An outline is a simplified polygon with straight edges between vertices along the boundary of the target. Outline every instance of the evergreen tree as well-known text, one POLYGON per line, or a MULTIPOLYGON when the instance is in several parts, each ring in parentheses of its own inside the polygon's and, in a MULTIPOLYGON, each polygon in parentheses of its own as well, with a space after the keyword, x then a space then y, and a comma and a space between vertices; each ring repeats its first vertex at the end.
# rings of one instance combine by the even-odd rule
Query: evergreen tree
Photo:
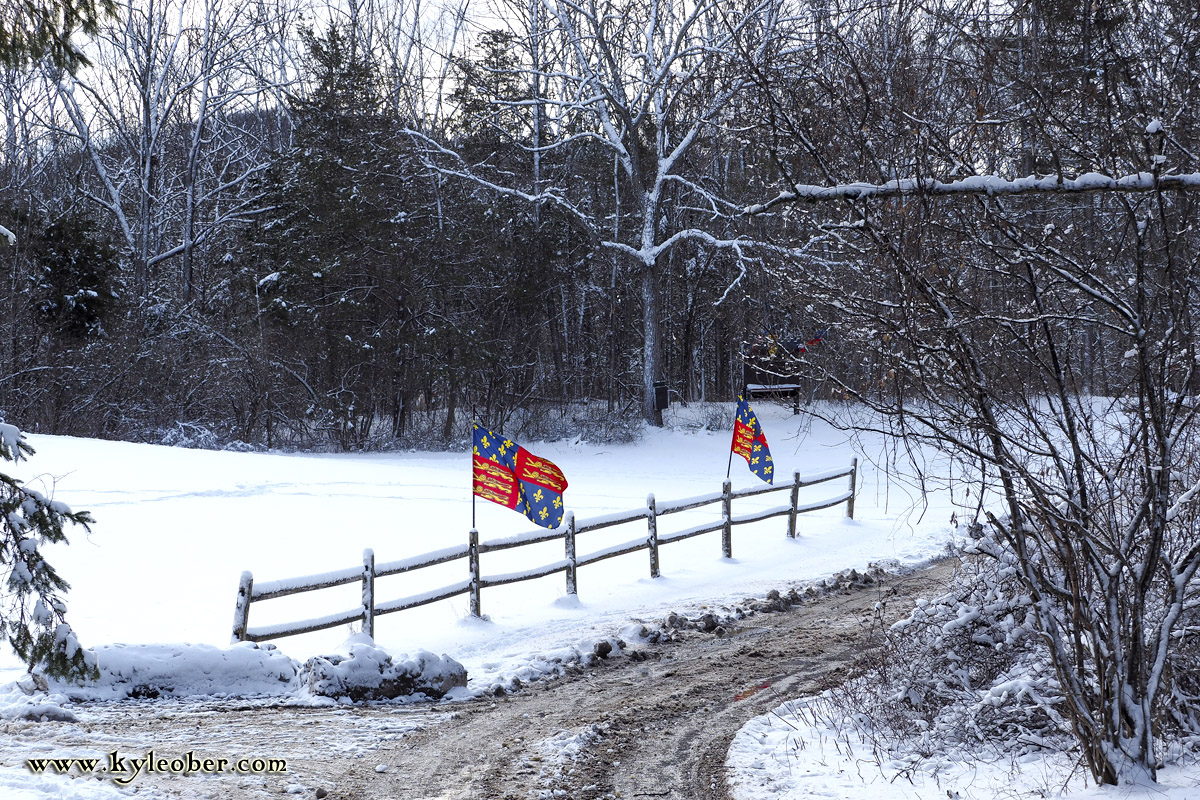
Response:
POLYGON ((83 217, 66 217, 47 226, 44 230, 35 232, 30 254, 36 311, 68 339, 80 339, 102 335, 106 313, 117 296, 115 285, 118 268, 117 256, 111 244, 99 235, 95 224, 83 217))
POLYGON ((116 15, 116 3, 111 0, 6 0, 0 6, 0 66, 22 68, 32 61, 47 57, 55 66, 72 70, 91 63, 71 41, 72 35, 80 30, 89 35, 96 33, 102 20, 116 15))
MULTIPOLYGON (((0 634, 31 669, 40 665, 50 676, 76 678, 98 676, 93 656, 81 648, 71 627, 65 620, 66 606, 61 597, 70 587, 39 552, 40 545, 67 541, 63 528, 66 523, 82 525, 86 531, 93 518, 86 512, 73 512, 67 506, 23 485, 20 481, 0 472, 0 573, 6 589, 0 609, 0 634)), ((0 422, 0 460, 16 462, 34 452, 16 427, 0 422)))
POLYGON ((402 427, 403 386, 415 316, 423 291, 411 272, 413 257, 420 247, 415 209, 425 198, 414 198, 414 168, 408 163, 396 122, 384 113, 377 62, 356 33, 332 26, 323 35, 305 31, 307 89, 289 99, 296 126, 294 144, 267 173, 263 189, 271 209, 250 234, 260 276, 258 289, 273 345, 308 394, 304 408, 308 423, 342 448, 357 449, 366 446, 375 419, 389 415, 402 427))

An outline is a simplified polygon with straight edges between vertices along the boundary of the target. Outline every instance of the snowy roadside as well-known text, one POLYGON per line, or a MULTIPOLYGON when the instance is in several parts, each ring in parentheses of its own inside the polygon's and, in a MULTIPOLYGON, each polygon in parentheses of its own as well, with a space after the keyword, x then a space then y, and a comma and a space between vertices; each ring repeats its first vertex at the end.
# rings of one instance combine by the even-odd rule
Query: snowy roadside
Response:
MULTIPOLYGON (((82 642, 110 661, 112 679, 87 701, 153 694, 135 689, 149 670, 163 673, 154 683, 161 697, 207 696, 215 706, 288 703, 338 711, 337 701, 315 697, 270 664, 297 664, 338 651, 354 630, 345 628, 279 640, 278 650, 228 646, 237 575, 250 568, 259 579, 284 579, 354 564, 369 546, 385 561, 459 545, 470 516, 469 473, 462 455, 417 453, 344 457, 212 452, 39 436, 21 479, 41 483, 75 508, 91 510, 98 520, 89 536, 75 536, 71 546, 47 548, 47 556, 71 583, 69 617, 82 642), (266 659, 250 672, 243 660, 266 659)), ((879 562, 914 567, 945 549, 951 500, 942 496, 922 518, 909 488, 865 459, 861 467, 856 520, 847 520, 841 507, 805 514, 798 539, 786 539, 781 518, 737 528, 732 559, 721 558, 718 534, 669 545, 662 552, 662 578, 648 578, 644 552, 622 556, 579 570, 579 598, 567 598, 559 576, 488 590, 483 597, 486 622, 469 617, 461 597, 379 619, 375 642, 399 661, 424 651, 449 656, 467 668, 467 695, 491 694, 588 663, 598 646, 630 626, 682 611, 721 607, 784 586, 879 562)), ((647 489, 666 502, 718 489, 728 461, 729 433, 691 426, 652 432, 635 445, 598 446, 579 441, 528 444, 563 468, 571 481, 567 507, 584 518, 644 506, 647 489)), ((879 457, 882 442, 854 441, 784 407, 758 407, 780 473, 818 474, 846 467, 852 455, 879 457)), ((89 723, 78 705, 45 697, 32 701, 11 686, 2 696, 10 726, 51 725, 60 730, 89 723), (30 702, 56 705, 75 722, 26 723, 30 702)), ((357 602, 357 585, 347 591, 287 605, 288 597, 252 609, 254 625, 314 617, 357 602)), ((481 539, 518 535, 530 526, 518 514, 486 505, 479 509, 481 539)), ((552 542, 508 562, 499 554, 484 567, 488 575, 561 559, 561 543, 552 542)), ((0 754, 0 765, 40 786, 52 780, 22 768, 31 751, 12 745, 0 754)), ((379 586, 381 596, 417 593, 427 588, 406 575, 400 588, 379 586)), ((639 535, 615 528, 611 539, 588 540, 586 553, 639 535)), ((740 464, 735 464, 734 489, 762 485, 740 464)), ((11 660, 0 664, 0 680, 14 681, 22 671, 11 660)), ((122 702, 158 713, 170 703, 135 700, 122 702)), ((734 503, 737 514, 755 511, 753 498, 734 503)), ((820 486, 811 495, 814 501, 840 489, 820 486)), ((130 747, 150 749, 155 742, 133 740, 130 747)), ((32 755, 68 755, 47 747, 32 755)), ((679 529, 695 523, 682 514, 679 529)), ((45 717, 60 715, 47 704, 45 717)))
POLYGON ((1169 763, 1159 770, 1157 785, 1097 787, 1086 778, 1086 770, 1073 758, 1061 753, 1032 753, 1020 757, 974 752, 970 756, 938 754, 922 760, 897 759, 876 748, 869 731, 859 729, 849 715, 833 721, 812 712, 812 698, 790 700, 745 725, 733 740, 726 763, 732 794, 736 800, 804 800, 815 797, 835 797, 841 800, 987 800, 1002 797, 1065 797, 1071 800, 1194 800, 1200 796, 1200 764, 1187 760, 1169 763))
MULTIPOLYGON (((595 648, 585 662, 558 664, 566 679, 530 683, 495 697, 485 694, 472 702, 414 703, 289 703, 278 698, 138 699, 71 704, 75 722, 0 721, 0 761, 16 765, 34 762, 50 773, 68 757, 69 791, 114 784, 112 768, 121 769, 128 789, 182 798, 264 797, 287 793, 312 796, 322 791, 332 800, 408 800, 431 797, 460 800, 482 797, 568 797, 585 800, 669 790, 669 797, 690 800, 717 779, 727 746, 743 721, 769 707, 774 691, 816 686, 852 662, 871 633, 872 607, 881 595, 912 597, 912 588, 945 573, 937 568, 906 577, 847 571, 825 589, 809 585, 785 586, 761 599, 742 598, 733 607, 682 608, 659 619, 626 625, 619 633, 625 647, 595 648), (241 758, 275 759, 282 767, 274 773, 246 774, 232 768, 241 758), (223 769, 181 776, 186 760, 228 760, 223 769), (150 772, 147 757, 158 765, 150 772)), ((550 663, 571 650, 542 652, 550 663)))
MULTIPOLYGON (((100 661, 110 663, 99 682, 87 688, 49 683, 50 695, 37 691, 28 676, 0 693, 0 775, 0 787, 22 800, 68 797, 77 800, 108 800, 132 791, 146 797, 249 797, 326 792, 341 798, 355 770, 378 769, 382 781, 401 739, 454 720, 462 713, 480 714, 479 706, 461 702, 498 691, 492 684, 454 690, 439 704, 412 697, 362 704, 345 698, 317 697, 293 678, 280 680, 293 664, 275 648, 241 645, 222 650, 205 646, 151 645, 100 649, 100 661), (277 773, 255 773, 251 766, 278 762, 277 773), (248 758, 244 769, 236 756, 248 758)), ((663 619, 626 624, 617 637, 540 651, 537 662, 509 662, 517 671, 506 673, 511 692, 525 688, 517 673, 535 677, 563 674, 586 677, 575 691, 595 700, 601 713, 614 706, 608 693, 595 694, 592 667, 609 666, 600 673, 618 676, 686 640, 703 652, 718 642, 745 651, 742 629, 756 635, 775 613, 790 607, 804 608, 826 595, 821 582, 759 599, 743 598, 730 608, 712 605, 669 613, 663 619)), ((605 736, 581 712, 568 726, 541 740, 529 741, 523 774, 535 771, 549 784, 564 780, 579 760, 596 760, 595 747, 611 747, 621 738, 615 731, 605 736)), ((851 586, 869 587, 890 577, 876 570, 873 577, 850 571, 829 582, 831 598, 851 586)), ((736 706, 757 691, 734 692, 724 680, 713 681, 712 667, 696 663, 705 680, 736 706)), ((678 696, 684 661, 671 655, 667 695, 678 696)), ((439 744, 425 745, 418 761, 457 758, 439 744)), ((619 687, 631 687, 640 703, 646 701, 647 687, 614 677, 619 687)), ((826 621, 813 641, 825 644, 833 620, 826 621)), ((349 652, 367 645, 359 635, 346 643, 349 652)), ((820 657, 825 670, 841 662, 827 653, 820 657)), ((837 627, 858 625, 857 616, 849 615, 837 627)), ((788 659, 798 652, 777 642, 788 659)), ((535 703, 538 695, 521 693, 524 702, 535 703)), ((733 676, 739 669, 730 661, 725 668, 733 676)), ((554 685, 567 692, 572 680, 554 685)), ((801 611, 780 616, 801 618, 801 611)), ((485 698, 484 708, 497 708, 485 698)))

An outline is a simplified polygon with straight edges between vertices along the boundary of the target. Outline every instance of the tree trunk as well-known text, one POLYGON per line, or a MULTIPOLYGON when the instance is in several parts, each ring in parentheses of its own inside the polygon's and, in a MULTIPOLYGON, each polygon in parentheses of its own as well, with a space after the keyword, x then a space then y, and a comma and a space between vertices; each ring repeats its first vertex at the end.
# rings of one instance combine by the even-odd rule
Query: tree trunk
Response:
POLYGON ((644 264, 642 272, 643 316, 643 416, 652 426, 661 427, 663 423, 662 412, 655 407, 654 383, 659 380, 662 373, 661 310, 661 298, 659 290, 659 275, 657 263, 644 264))

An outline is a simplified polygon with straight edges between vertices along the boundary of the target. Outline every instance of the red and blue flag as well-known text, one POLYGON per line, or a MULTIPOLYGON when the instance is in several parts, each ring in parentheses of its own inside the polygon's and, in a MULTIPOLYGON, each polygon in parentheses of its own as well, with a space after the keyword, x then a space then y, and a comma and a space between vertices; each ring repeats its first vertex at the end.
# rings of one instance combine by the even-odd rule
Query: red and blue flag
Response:
POLYGON ((733 453, 742 457, 746 460, 751 471, 762 480, 773 485, 773 463, 763 430, 753 410, 743 397, 739 397, 731 448, 733 453))
POLYGON ((562 471, 550 461, 536 456, 513 441, 473 423, 473 494, 522 513, 538 525, 549 528, 558 527, 562 522, 564 511, 563 494, 568 484, 562 471))

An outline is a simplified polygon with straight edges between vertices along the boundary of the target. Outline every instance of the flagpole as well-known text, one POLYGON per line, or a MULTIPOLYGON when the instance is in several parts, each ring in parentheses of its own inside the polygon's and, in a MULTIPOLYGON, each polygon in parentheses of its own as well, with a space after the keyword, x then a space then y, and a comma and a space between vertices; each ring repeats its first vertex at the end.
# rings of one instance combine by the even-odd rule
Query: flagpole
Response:
MULTIPOLYGON (((726 482, 730 479, 733 450, 733 444, 736 439, 737 413, 735 409, 735 422, 733 430, 733 439, 731 439, 731 443, 727 466, 726 482)), ((739 408, 742 397, 742 395, 739 395, 739 408)))
POLYGON ((474 491, 474 463, 473 459, 474 441, 474 434, 475 426, 479 424, 473 407, 472 412, 473 425, 472 423, 472 443, 470 452, 472 460, 471 465, 472 487, 471 485, 472 508, 472 521, 471 528, 476 529, 476 495, 474 491))
POLYGON ((733 449, 733 443, 736 439, 736 416, 733 436, 734 438, 731 443, 727 466, 726 480, 730 480, 733 449))

